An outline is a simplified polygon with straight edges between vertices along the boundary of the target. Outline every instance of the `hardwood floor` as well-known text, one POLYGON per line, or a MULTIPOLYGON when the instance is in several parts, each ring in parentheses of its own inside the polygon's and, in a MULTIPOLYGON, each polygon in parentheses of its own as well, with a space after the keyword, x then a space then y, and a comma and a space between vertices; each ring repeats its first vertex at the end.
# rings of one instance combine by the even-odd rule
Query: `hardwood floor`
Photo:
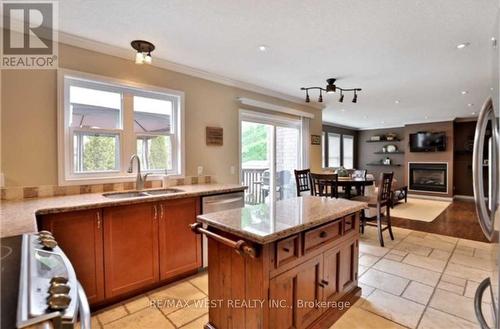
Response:
POLYGON ((475 205, 472 201, 460 200, 454 200, 451 205, 447 208, 432 222, 427 222, 412 220, 401 218, 392 217, 392 225, 395 226, 420 231, 445 235, 466 239, 487 242, 487 241, 483 234, 479 224, 475 209, 475 205))

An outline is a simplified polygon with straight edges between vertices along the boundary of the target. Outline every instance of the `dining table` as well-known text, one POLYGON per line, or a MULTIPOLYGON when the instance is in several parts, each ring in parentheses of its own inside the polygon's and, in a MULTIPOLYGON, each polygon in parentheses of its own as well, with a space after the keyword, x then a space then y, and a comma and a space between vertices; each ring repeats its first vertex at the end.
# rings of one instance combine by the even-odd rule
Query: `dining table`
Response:
POLYGON ((348 177, 338 177, 338 185, 339 187, 343 187, 345 190, 345 198, 349 199, 352 197, 351 192, 353 186, 356 190, 357 195, 362 195, 362 190, 363 192, 365 186, 370 186, 374 184, 374 178, 368 178, 348 177))

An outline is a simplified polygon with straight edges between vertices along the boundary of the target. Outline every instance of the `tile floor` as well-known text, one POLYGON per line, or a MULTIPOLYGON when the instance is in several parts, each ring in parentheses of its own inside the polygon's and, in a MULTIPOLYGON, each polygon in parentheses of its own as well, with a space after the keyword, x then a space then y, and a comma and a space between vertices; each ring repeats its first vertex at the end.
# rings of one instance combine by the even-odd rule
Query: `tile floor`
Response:
MULTIPOLYGON (((330 329, 383 328, 402 328, 435 329, 449 328, 458 329, 479 328, 475 318, 473 307, 473 298, 477 285, 484 278, 491 275, 496 266, 496 245, 394 227, 395 241, 390 241, 387 236, 385 248, 380 247, 374 229, 368 227, 360 242, 359 283, 362 289, 362 298, 330 329)), ((202 328, 208 319, 208 310, 206 306, 208 288, 207 275, 202 273, 177 283, 172 284, 98 312, 93 315, 92 320, 93 328, 109 329, 114 328, 184 328, 202 328), (166 305, 150 306, 153 300, 159 301, 174 300, 181 301, 174 305, 166 305)), ((489 305, 485 304, 484 311, 489 312, 489 305)))

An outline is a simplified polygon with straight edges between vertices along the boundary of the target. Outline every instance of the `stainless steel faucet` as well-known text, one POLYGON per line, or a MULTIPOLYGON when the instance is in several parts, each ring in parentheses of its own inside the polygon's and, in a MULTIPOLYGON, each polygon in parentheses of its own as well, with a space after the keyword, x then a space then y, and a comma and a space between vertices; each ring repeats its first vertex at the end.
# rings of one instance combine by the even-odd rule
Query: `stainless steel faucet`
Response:
POLYGON ((133 154, 131 158, 130 157, 130 162, 129 167, 127 171, 128 173, 132 173, 133 171, 133 160, 136 159, 137 161, 137 169, 136 188, 137 190, 141 190, 144 189, 144 184, 146 181, 149 174, 149 173, 144 174, 146 175, 141 175, 141 170, 140 159, 137 154, 133 154))

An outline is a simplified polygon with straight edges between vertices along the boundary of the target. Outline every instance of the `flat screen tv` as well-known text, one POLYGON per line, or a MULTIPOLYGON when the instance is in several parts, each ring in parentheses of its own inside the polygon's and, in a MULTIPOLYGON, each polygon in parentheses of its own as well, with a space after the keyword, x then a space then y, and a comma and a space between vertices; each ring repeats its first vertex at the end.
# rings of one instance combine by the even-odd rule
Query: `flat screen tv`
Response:
POLYGON ((414 134, 410 134, 410 152, 425 152, 446 151, 446 136, 444 132, 419 132, 414 134))

